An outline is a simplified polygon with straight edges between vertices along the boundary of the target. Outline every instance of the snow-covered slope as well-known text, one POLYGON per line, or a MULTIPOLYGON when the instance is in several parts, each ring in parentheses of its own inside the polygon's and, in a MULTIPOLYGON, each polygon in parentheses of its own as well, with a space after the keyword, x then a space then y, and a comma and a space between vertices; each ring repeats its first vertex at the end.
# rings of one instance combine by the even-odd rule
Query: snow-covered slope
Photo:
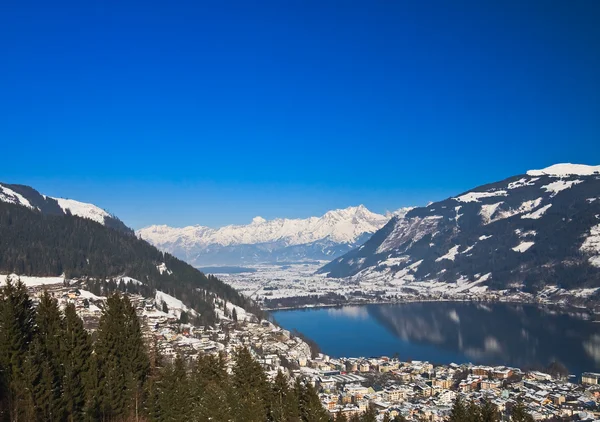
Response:
POLYGON ((417 283, 428 283, 432 286, 437 283, 472 284, 501 289, 522 285, 531 290, 538 290, 549 284, 572 288, 600 286, 600 249, 598 244, 600 221, 600 166, 557 164, 541 170, 535 170, 495 183, 482 186, 448 199, 410 210, 403 218, 395 218, 370 238, 365 244, 324 266, 320 271, 334 277, 347 277, 364 280, 375 279, 406 286, 417 283))
MULTIPOLYGON (((147 227, 137 231, 138 235, 161 249, 172 253, 196 265, 217 265, 314 259, 330 259, 347 251, 383 226, 392 216, 373 213, 361 205, 356 207, 329 211, 321 217, 312 217, 305 219, 289 219, 281 218, 268 221, 260 217, 255 217, 249 225, 231 225, 215 229, 202 226, 192 226, 181 228, 175 228, 163 225, 147 227)), ((399 218, 410 209, 403 209, 393 213, 399 218)))
POLYGON ((84 203, 70 199, 56 198, 51 198, 57 201, 58 204, 65 213, 69 212, 74 215, 92 220, 102 224, 105 224, 106 219, 113 218, 108 212, 92 204, 84 203))
POLYGON ((92 220, 109 227, 123 231, 132 232, 119 219, 97 206, 89 203, 80 202, 72 199, 55 198, 44 195, 29 186, 0 183, 0 201, 26 207, 50 215, 60 215, 69 214, 92 220))

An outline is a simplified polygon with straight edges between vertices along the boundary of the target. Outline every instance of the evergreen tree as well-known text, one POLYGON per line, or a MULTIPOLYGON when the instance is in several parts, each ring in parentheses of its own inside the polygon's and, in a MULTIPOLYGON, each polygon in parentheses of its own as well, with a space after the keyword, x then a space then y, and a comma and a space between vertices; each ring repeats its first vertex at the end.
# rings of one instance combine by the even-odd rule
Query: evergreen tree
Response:
POLYGON ((297 379, 294 387, 298 398, 298 404, 300 412, 300 419, 305 422, 329 422, 329 417, 327 412, 323 407, 315 390, 309 383, 303 383, 297 379))
POLYGON ((40 379, 30 386, 34 394, 34 403, 38 420, 43 421, 63 420, 66 416, 62 393, 62 383, 64 375, 63 357, 61 351, 61 342, 63 333, 62 318, 57 301, 45 290, 40 299, 35 319, 37 329, 34 340, 35 346, 33 353, 37 355, 37 359, 32 357, 31 363, 38 361, 42 365, 39 369, 40 379))
POLYGON ((336 422, 348 422, 348 420, 345 414, 346 413, 341 412, 336 416, 335 421, 336 422))
POLYGON ((469 401, 466 407, 466 422, 480 422, 481 420, 481 410, 479 406, 473 401, 469 401))
POLYGON ((511 421, 516 422, 533 422, 534 420, 532 416, 528 413, 522 401, 518 401, 516 405, 512 408, 511 415, 511 421))
POLYGON ((259 363, 253 358, 250 352, 247 348, 242 348, 237 350, 234 357, 235 361, 232 376, 232 390, 235 407, 234 411, 235 421, 240 422, 262 422, 266 419, 269 412, 268 406, 270 402, 269 397, 270 390, 263 370, 259 363))
POLYGON ((191 389, 192 401, 194 404, 194 414, 198 421, 205 421, 228 420, 232 419, 230 387, 230 381, 225 368, 225 361, 223 355, 215 356, 204 356, 200 355, 197 359, 191 375, 191 389))
POLYGON ((468 420, 466 407, 460 395, 457 395, 452 407, 450 415, 449 422, 464 422, 468 420))
POLYGON ((83 322, 76 313, 74 305, 68 304, 65 309, 64 314, 64 331, 62 337, 62 347, 64 371, 63 386, 63 395, 65 407, 68 416, 67 419, 70 422, 84 421, 86 398, 86 385, 88 381, 91 355, 92 350, 91 343, 91 339, 84 327, 83 322))
POLYGON ((27 396, 26 386, 23 381, 23 374, 24 356, 27 356, 27 352, 34 333, 34 310, 25 285, 19 280, 15 283, 7 276, 6 284, 0 291, 0 387, 3 393, 0 407, 3 419, 18 420, 23 420, 22 416, 25 412, 27 396))
POLYGON ((296 420, 298 419, 298 405, 293 390, 290 389, 288 377, 279 371, 272 384, 272 391, 271 420, 274 422, 286 422, 296 420))
POLYGON ((364 422, 376 422, 377 413, 375 409, 371 404, 362 416, 361 421, 364 422))
POLYGON ((490 401, 486 399, 481 406, 481 422, 496 422, 500 420, 498 411, 497 406, 490 401))
POLYGON ((98 331, 98 339, 95 346, 99 370, 100 410, 103 418, 112 418, 133 415, 137 418, 141 407, 141 396, 143 384, 148 374, 150 366, 145 350, 141 333, 141 328, 135 310, 127 298, 123 298, 117 293, 108 297, 104 311, 100 319, 98 331))

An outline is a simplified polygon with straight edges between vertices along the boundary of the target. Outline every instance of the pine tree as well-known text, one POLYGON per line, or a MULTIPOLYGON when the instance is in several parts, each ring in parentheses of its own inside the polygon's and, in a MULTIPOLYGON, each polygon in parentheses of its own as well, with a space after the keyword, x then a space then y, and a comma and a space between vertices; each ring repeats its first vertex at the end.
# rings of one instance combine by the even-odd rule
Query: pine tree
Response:
POLYGON ((473 401, 469 401, 466 407, 466 422, 480 422, 481 420, 481 410, 479 406, 473 401))
POLYGON ((138 420, 141 406, 143 387, 150 370, 150 363, 144 342, 140 323, 134 307, 126 296, 121 298, 124 315, 124 328, 125 344, 123 364, 126 372, 126 381, 129 398, 130 396, 129 405, 130 413, 133 413, 138 420))
POLYGON ((327 412, 323 407, 315 390, 309 383, 303 383, 297 379, 294 388, 296 392, 298 399, 300 414, 300 419, 305 422, 329 422, 329 417, 327 412))
POLYGON ((62 337, 62 347, 64 371, 63 386, 63 394, 65 406, 68 415, 67 420, 71 422, 83 421, 85 416, 85 408, 87 392, 86 385, 90 363, 92 349, 90 336, 84 327, 83 322, 76 313, 74 305, 68 304, 65 309, 63 322, 64 330, 62 337))
POLYGON ((511 421, 516 422, 533 422, 534 420, 532 416, 528 413, 522 401, 518 401, 516 405, 512 408, 511 415, 511 421))
POLYGON ((63 420, 65 416, 65 409, 62 396, 64 373, 63 357, 61 351, 61 343, 63 331, 61 314, 56 300, 45 290, 40 299, 35 319, 37 330, 35 334, 36 352, 41 360, 41 377, 38 383, 31 386, 32 391, 38 392, 34 396, 34 401, 39 420, 44 421, 63 420))
POLYGON ((452 407, 449 422, 463 422, 468 421, 466 408, 462 399, 460 395, 457 395, 452 407))
POLYGON ((0 385, 3 392, 1 408, 3 415, 11 420, 23 420, 22 415, 27 413, 25 408, 28 404, 26 386, 23 382, 23 369, 24 361, 23 357, 27 355, 28 348, 34 334, 34 319, 35 313, 25 285, 19 280, 15 283, 7 276, 6 284, 0 291, 0 385))
POLYGON ((272 384, 272 391, 271 420, 275 422, 287 422, 298 418, 297 401, 292 390, 289 388, 289 378, 280 371, 279 371, 272 384))
POLYGON ((206 356, 200 355, 195 364, 191 376, 191 387, 192 403, 194 403, 194 414, 198 421, 232 420, 232 416, 231 405, 229 401, 232 400, 230 381, 225 368, 225 361, 223 355, 215 356, 206 356))
POLYGON ((348 420, 345 413, 341 412, 336 416, 335 421, 336 422, 348 422, 348 420))
POLYGON ((266 419, 269 412, 268 408, 270 391, 265 374, 261 366, 252 356, 247 348, 242 348, 237 350, 234 357, 235 361, 232 377, 232 390, 235 407, 234 412, 236 422, 262 422, 266 419))
POLYGON ((370 405, 363 415, 362 416, 361 421, 364 422, 376 422, 377 413, 374 407, 370 405))
POLYGON ((149 360, 144 347, 140 325, 134 308, 127 298, 122 298, 119 293, 108 296, 104 311, 100 319, 98 331, 98 338, 95 349, 98 361, 99 375, 100 411, 104 418, 112 418, 133 415, 137 420, 141 407, 143 386, 149 372, 150 366, 149 360))
POLYGON ((486 399, 481 406, 481 422, 495 422, 499 421, 499 416, 497 406, 490 401, 486 399))
POLYGON ((174 362, 168 365, 163 369, 160 381, 160 388, 158 396, 159 402, 160 412, 162 416, 160 420, 172 422, 186 422, 191 420, 191 406, 187 405, 192 402, 187 373, 184 362, 181 356, 177 356, 174 362))

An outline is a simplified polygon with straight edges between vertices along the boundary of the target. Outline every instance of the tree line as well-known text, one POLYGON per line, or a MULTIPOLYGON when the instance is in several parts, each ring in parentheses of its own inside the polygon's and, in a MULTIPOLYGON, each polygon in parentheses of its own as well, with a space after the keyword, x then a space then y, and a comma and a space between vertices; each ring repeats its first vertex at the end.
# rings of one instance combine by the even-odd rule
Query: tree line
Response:
POLYGON ((20 422, 78 421, 129 422, 228 421, 236 422, 289 421, 322 422, 329 421, 328 413, 322 406, 315 389, 308 383, 298 381, 294 384, 281 372, 271 382, 248 348, 240 349, 234 354, 232 370, 228 370, 225 356, 201 356, 193 361, 185 361, 179 356, 172 362, 166 362, 154 343, 144 341, 140 324, 134 308, 126 296, 116 293, 108 297, 97 330, 93 336, 87 332, 73 305, 69 304, 61 311, 56 299, 46 292, 42 293, 35 307, 25 285, 19 280, 14 282, 9 278, 0 291, 0 421, 20 422))
MULTIPOLYGON (((230 368, 224 355, 200 355, 196 360, 185 360, 179 355, 171 362, 163 357, 154 342, 144 340, 140 323, 134 307, 126 296, 116 292, 108 297, 96 331, 92 336, 85 328, 73 305, 69 303, 61 310, 56 299, 46 292, 41 293, 36 307, 21 280, 14 282, 9 278, 0 291, 0 422, 45 422, 58 421, 81 422, 206 422, 210 421, 257 422, 376 422, 377 412, 372 406, 364 414, 348 417, 342 413, 334 417, 323 407, 314 386, 298 378, 293 382, 280 371, 271 381, 249 349, 241 348, 235 351, 230 368)), ((450 422, 491 422, 499 420, 499 413, 491 402, 476 403, 464 402, 459 395, 453 405, 450 422)), ((512 408, 511 419, 516 422, 532 421, 521 403, 512 408)), ((398 415, 393 422, 405 421, 404 417, 398 415)), ((393 421, 386 414, 384 422, 393 421)))
POLYGON ((59 276, 63 274, 68 278, 77 278, 85 280, 88 287, 96 294, 105 295, 114 290, 118 290, 141 294, 147 297, 153 296, 156 289, 178 298, 201 315, 201 324, 212 325, 216 320, 212 300, 215 296, 239 306, 260 317, 266 316, 253 301, 242 296, 235 289, 213 276, 208 276, 188 264, 169 254, 160 251, 145 241, 130 233, 109 228, 91 220, 69 215, 49 215, 21 206, 0 201, 0 273, 36 276, 59 276), (118 277, 126 275, 138 280, 141 284, 117 282, 118 277), (159 271, 157 265, 166 264, 166 270, 159 271))

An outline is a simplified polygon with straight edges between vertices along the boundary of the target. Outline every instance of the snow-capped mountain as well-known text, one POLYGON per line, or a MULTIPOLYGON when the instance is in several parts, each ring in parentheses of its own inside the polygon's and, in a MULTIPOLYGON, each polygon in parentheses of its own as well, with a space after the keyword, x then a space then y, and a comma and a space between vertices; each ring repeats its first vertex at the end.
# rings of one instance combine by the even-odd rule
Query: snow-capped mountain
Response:
POLYGON ((391 285, 428 287, 432 292, 445 290, 449 284, 464 291, 475 291, 489 288, 502 289, 519 286, 532 291, 539 291, 546 285, 565 287, 600 287, 600 166, 558 164, 541 170, 532 170, 523 175, 515 176, 499 182, 482 186, 448 199, 410 210, 403 218, 394 218, 361 246, 325 265, 320 271, 334 277, 349 277, 355 280, 385 280, 391 285))
POLYGON ((121 220, 95 205, 81 202, 70 199, 58 198, 49 197, 28 186, 22 185, 0 183, 0 201, 11 203, 39 211, 44 214, 55 215, 60 215, 69 214, 89 219, 112 228, 127 232, 132 232, 121 220))
MULTIPOLYGON (((255 217, 249 225, 231 225, 215 229, 198 225, 180 228, 175 228, 163 225, 146 227, 135 232, 141 237, 161 249, 169 252, 197 266, 208 265, 237 265, 254 263, 279 262, 307 260, 329 260, 346 252, 364 241, 373 233, 387 223, 391 216, 376 214, 361 206, 329 211, 321 217, 312 217, 304 219, 289 219, 281 218, 268 221, 260 217, 255 217)), ((395 215, 401 216, 410 209, 397 210, 395 215)))

